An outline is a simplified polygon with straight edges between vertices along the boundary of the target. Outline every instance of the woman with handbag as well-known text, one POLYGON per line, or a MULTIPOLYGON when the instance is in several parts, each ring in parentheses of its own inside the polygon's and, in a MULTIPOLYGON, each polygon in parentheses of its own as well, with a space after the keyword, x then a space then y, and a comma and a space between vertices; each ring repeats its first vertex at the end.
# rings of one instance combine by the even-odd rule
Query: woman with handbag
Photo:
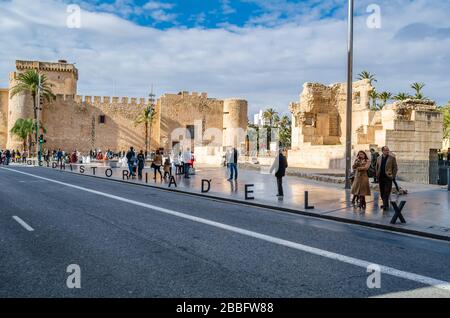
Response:
POLYGON ((369 182, 368 172, 371 163, 367 155, 364 151, 359 151, 356 159, 354 163, 353 168, 355 172, 355 179, 353 183, 351 193, 359 197, 359 209, 366 209, 366 203, 365 196, 370 196, 371 194, 369 182))

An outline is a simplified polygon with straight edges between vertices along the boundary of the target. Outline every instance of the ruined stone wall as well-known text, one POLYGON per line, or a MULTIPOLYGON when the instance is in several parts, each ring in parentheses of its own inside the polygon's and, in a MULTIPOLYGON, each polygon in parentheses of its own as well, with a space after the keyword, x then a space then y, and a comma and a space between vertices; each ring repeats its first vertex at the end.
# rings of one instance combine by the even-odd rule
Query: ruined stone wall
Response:
MULTIPOLYGON (((183 143, 181 138, 179 138, 180 132, 189 126, 193 126, 197 123, 201 123, 202 129, 202 133, 209 129, 215 128, 220 135, 223 127, 223 113, 224 101, 215 99, 208 98, 206 93, 199 94, 195 92, 191 94, 187 92, 182 92, 178 94, 165 94, 158 100, 157 109, 156 109, 159 114, 159 127, 153 133, 153 138, 158 138, 159 144, 166 150, 172 149, 173 142, 179 141, 183 143)), ((190 136, 198 140, 202 136, 195 135, 190 136)), ((185 145, 191 148, 194 146, 194 142, 185 145)), ((212 140, 204 140, 205 145, 212 140)), ((220 142, 223 136, 219 136, 220 142)))
POLYGON ((131 145, 139 150, 145 148, 145 134, 143 124, 136 126, 134 122, 146 104, 143 98, 138 101, 134 98, 103 97, 78 96, 74 98, 70 95, 58 95, 56 101, 44 107, 42 118, 43 124, 47 131, 45 135, 47 142, 44 146, 51 150, 60 148, 69 151, 77 150, 86 153, 92 149, 100 149, 104 151, 108 149, 115 151, 126 151, 131 145), (100 123, 100 115, 105 115, 105 123, 100 123))
MULTIPOLYGON (((371 111, 369 105, 369 92, 373 89, 368 80, 364 80, 353 83, 352 144, 352 151, 354 156, 360 149, 367 152, 373 147, 380 151, 383 146, 387 145, 396 155, 399 165, 399 178, 408 181, 424 183, 437 183, 437 152, 442 146, 442 116, 433 101, 415 100, 408 100, 387 105, 380 111, 371 111)), ((344 168, 346 123, 346 84, 336 84, 328 86, 315 83, 306 83, 303 88, 299 103, 291 103, 290 110, 293 115, 293 139, 292 149, 289 154, 290 162, 293 166, 328 169, 333 168, 344 168)))
MULTIPOLYGON (((345 127, 346 109, 346 92, 347 88, 346 84, 335 84, 327 86, 319 83, 305 83, 300 98, 300 102, 291 104, 290 109, 293 114, 295 126, 293 128, 293 149, 297 149, 305 145, 336 145, 345 144, 345 137, 346 131, 345 127)), ((366 112, 369 108, 369 99, 368 94, 373 89, 368 80, 361 80, 353 84, 353 108, 354 112, 366 112)), ((360 125, 360 116, 353 115, 356 128, 360 125)), ((354 137, 356 137, 356 129, 353 129, 354 137)))
POLYGON ((443 115, 437 109, 433 102, 428 104, 425 102, 409 100, 404 102, 399 102, 392 105, 388 105, 385 110, 381 111, 383 120, 387 125, 384 144, 388 146, 395 154, 399 165, 399 176, 405 180, 412 182, 425 183, 436 183, 436 176, 429 172, 437 167, 437 151, 442 148, 443 128, 443 115))
POLYGON ((6 148, 8 133, 8 109, 9 93, 8 89, 0 89, 0 149, 4 149, 6 148))

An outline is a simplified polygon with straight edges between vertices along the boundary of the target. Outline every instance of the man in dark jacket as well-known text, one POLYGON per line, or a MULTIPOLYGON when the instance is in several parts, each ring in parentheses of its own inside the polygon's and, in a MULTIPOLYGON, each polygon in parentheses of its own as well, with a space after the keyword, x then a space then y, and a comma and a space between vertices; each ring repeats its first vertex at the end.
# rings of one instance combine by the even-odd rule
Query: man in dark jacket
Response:
POLYGON ((274 170, 275 172, 275 176, 277 179, 277 184, 278 192, 277 196, 282 199, 284 195, 282 183, 282 179, 285 175, 286 169, 288 166, 287 159, 285 155, 283 153, 283 149, 280 149, 277 157, 274 161, 270 170, 271 174, 274 170))
POLYGON ((376 171, 376 175, 378 179, 379 183, 380 195, 382 199, 383 203, 382 209, 385 211, 389 210, 389 198, 391 194, 392 190, 392 185, 393 181, 396 177, 398 169, 396 158, 390 154, 390 149, 386 146, 382 148, 383 154, 377 160, 376 171))
POLYGON ((5 153, 5 164, 8 165, 9 165, 11 158, 11 154, 10 150, 7 149, 5 153))
POLYGON ((133 147, 130 147, 130 149, 127 153, 126 155, 128 166, 130 173, 130 174, 133 178, 135 176, 134 171, 134 164, 136 156, 135 152, 133 147))

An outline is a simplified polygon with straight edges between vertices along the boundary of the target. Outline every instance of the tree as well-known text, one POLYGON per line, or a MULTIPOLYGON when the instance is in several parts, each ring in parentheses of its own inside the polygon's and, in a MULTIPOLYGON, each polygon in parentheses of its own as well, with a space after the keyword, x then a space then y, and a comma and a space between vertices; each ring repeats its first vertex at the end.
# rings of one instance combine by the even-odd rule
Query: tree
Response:
POLYGON ((286 115, 281 118, 280 122, 279 131, 279 136, 280 146, 283 147, 288 147, 288 149, 291 145, 292 129, 292 124, 291 120, 288 115, 287 117, 286 115))
POLYGON ((153 105, 148 105, 150 106, 145 107, 138 116, 135 120, 135 125, 141 124, 145 124, 145 151, 148 152, 149 144, 148 142, 149 136, 149 134, 151 139, 151 132, 152 124, 154 120, 156 117, 156 112, 153 105))
POLYGON ((440 110, 443 114, 444 119, 443 120, 444 139, 446 139, 450 138, 450 100, 447 104, 447 105, 440 107, 440 110))
POLYGON ((274 127, 279 127, 280 123, 280 118, 278 114, 275 114, 273 117, 273 123, 274 127))
POLYGON ((384 91, 385 92, 380 93, 379 96, 379 97, 382 102, 380 109, 381 108, 382 108, 388 103, 386 102, 392 98, 392 93, 384 91))
MULTIPOLYGON (((36 130, 37 126, 35 121, 31 119, 24 119, 20 118, 18 119, 17 119, 14 125, 11 129, 10 132, 15 135, 22 139, 23 145, 23 150, 27 149, 27 143, 28 145, 28 150, 30 154, 31 152, 31 137, 36 130)), ((41 129, 45 133, 46 131, 44 127, 40 124, 41 129)))
POLYGON ((413 98, 414 97, 410 95, 410 94, 402 92, 399 93, 392 98, 395 100, 400 101, 404 101, 404 100, 413 98))
POLYGON ((377 81, 374 74, 369 73, 371 72, 366 71, 362 71, 362 72, 358 74, 358 78, 359 80, 368 79, 371 85, 374 83, 372 82, 377 82, 377 81))
MULTIPOLYGON (((33 101, 34 122, 37 122, 37 110, 38 106, 37 101, 37 97, 39 86, 39 73, 35 70, 28 70, 24 72, 19 74, 17 78, 17 84, 11 88, 10 94, 10 98, 12 98, 16 95, 22 93, 30 93, 32 97, 33 101)), ((44 99, 49 102, 53 101, 56 98, 51 89, 51 84, 49 83, 45 74, 40 75, 40 92, 44 99)), ((37 137, 38 133, 36 124, 35 138, 37 143, 37 137)))
POLYGON ((369 92, 369 98, 371 99, 372 103, 372 110, 378 110, 377 101, 378 97, 379 99, 379 94, 377 93, 375 89, 369 92))
POLYGON ((267 108, 263 113, 263 117, 264 119, 269 121, 269 126, 272 127, 273 127, 273 123, 276 115, 277 117, 278 115, 278 113, 272 108, 267 108))
POLYGON ((422 90, 426 85, 424 83, 420 83, 416 82, 411 85, 411 87, 414 91, 415 90, 416 93, 415 98, 420 100, 425 99, 424 95, 422 94, 422 90))

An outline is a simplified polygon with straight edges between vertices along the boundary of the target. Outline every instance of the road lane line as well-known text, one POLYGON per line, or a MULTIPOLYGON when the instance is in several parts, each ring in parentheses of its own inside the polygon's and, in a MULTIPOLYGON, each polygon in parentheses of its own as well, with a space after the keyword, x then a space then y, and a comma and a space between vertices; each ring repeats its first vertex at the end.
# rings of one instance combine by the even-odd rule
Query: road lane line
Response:
POLYGON ((33 231, 35 230, 24 221, 19 217, 17 216, 12 216, 12 218, 16 221, 28 231, 33 231))
POLYGON ((70 184, 44 177, 12 169, 0 167, 2 169, 29 176, 83 191, 112 199, 164 213, 170 215, 218 228, 268 242, 282 246, 289 247, 304 252, 349 264, 367 269, 369 265, 375 265, 379 266, 381 273, 427 285, 446 291, 450 291, 450 283, 445 281, 400 270, 391 267, 378 264, 332 252, 290 241, 267 235, 237 227, 206 219, 164 208, 114 195, 98 191, 83 187, 70 184))

